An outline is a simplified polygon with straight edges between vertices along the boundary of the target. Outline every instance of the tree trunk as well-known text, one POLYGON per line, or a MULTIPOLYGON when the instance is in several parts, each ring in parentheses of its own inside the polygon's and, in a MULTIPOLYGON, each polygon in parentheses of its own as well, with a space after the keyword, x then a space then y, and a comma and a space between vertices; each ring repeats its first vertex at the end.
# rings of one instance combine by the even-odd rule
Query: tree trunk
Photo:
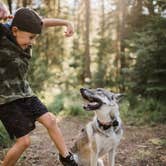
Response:
POLYGON ((125 32, 125 23, 127 7, 126 0, 121 0, 121 5, 120 10, 121 14, 120 25, 120 33, 119 31, 120 37, 119 36, 120 42, 120 74, 122 82, 121 81, 120 91, 123 92, 125 91, 125 83, 124 85, 125 79, 125 75, 123 71, 123 70, 126 66, 125 53, 125 34, 128 32, 125 32))
POLYGON ((121 70, 126 67, 125 60, 125 45, 124 40, 125 28, 125 24, 126 10, 126 0, 118 0, 117 7, 118 10, 117 15, 117 33, 116 50, 116 58, 115 60, 117 69, 116 70, 116 76, 117 78, 118 83, 120 83, 118 89, 121 91, 123 91, 125 90, 124 79, 123 71, 121 70), (123 80, 120 82, 118 80, 123 80))
POLYGON ((8 5, 10 13, 12 14, 12 1, 10 0, 6 1, 8 2, 8 5))
MULTIPOLYGON (((117 83, 120 76, 120 69, 121 65, 120 62, 121 50, 121 46, 120 33, 121 27, 120 29, 121 23, 121 10, 120 12, 121 6, 121 0, 118 0, 117 5, 117 21, 116 36, 116 55, 115 59, 116 69, 116 77, 117 83)), ((119 87, 118 88, 119 90, 119 87)))
POLYGON ((83 70, 84 74, 83 72, 84 78, 84 82, 86 82, 86 79, 90 79, 91 78, 90 65, 90 40, 89 41, 90 35, 89 36, 90 32, 90 23, 89 25, 90 21, 90 0, 85 0, 85 7, 86 11, 85 16, 85 47, 84 62, 84 69, 83 67, 84 72, 83 70))

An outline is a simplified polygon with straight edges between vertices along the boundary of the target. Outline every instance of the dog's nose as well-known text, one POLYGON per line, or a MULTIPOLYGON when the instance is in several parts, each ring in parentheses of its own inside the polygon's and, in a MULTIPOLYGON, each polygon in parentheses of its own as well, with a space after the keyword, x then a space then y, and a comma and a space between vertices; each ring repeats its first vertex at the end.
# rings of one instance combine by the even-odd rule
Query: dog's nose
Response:
POLYGON ((81 88, 80 90, 81 94, 85 89, 86 88, 81 88))

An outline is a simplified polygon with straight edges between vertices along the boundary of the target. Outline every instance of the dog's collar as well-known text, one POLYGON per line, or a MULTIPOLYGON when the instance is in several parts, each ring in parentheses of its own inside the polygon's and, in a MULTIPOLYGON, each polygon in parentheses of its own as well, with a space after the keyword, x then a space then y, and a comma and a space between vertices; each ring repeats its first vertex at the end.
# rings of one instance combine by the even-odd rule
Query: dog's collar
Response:
POLYGON ((119 123, 116 119, 112 121, 107 124, 105 124, 101 123, 97 118, 97 120, 99 127, 100 128, 104 130, 106 130, 110 128, 111 127, 115 127, 119 125, 119 123))

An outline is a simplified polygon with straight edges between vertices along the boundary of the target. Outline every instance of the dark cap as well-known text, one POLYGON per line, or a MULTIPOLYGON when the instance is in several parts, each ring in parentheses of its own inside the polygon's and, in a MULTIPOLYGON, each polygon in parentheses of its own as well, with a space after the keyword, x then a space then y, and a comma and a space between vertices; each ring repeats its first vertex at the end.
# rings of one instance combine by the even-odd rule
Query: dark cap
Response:
POLYGON ((21 8, 17 10, 12 21, 11 26, 15 26, 19 28, 17 29, 21 29, 20 30, 36 34, 40 34, 42 29, 42 21, 40 17, 34 10, 27 8, 21 8))

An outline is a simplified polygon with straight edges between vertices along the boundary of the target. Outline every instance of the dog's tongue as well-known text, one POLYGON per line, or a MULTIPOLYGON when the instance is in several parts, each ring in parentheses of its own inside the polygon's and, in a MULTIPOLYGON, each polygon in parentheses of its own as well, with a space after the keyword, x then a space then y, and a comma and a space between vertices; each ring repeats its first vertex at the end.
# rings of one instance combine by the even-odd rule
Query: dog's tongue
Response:
POLYGON ((84 104, 83 108, 89 111, 92 110, 94 110, 98 107, 99 103, 97 102, 89 102, 91 103, 84 104))

